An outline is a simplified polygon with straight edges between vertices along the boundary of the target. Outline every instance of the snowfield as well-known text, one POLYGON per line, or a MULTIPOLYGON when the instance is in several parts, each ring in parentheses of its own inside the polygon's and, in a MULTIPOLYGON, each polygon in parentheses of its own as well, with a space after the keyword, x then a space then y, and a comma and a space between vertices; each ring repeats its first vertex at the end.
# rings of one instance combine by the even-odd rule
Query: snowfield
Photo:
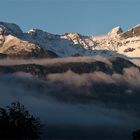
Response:
POLYGON ((140 25, 138 25, 129 30, 125 32, 122 31, 121 27, 116 27, 110 31, 110 32, 105 35, 97 36, 84 36, 78 33, 66 33, 61 35, 57 35, 53 34, 37 29, 32 29, 27 32, 23 32, 18 25, 10 23, 0 22, 0 53, 3 53, 9 55, 22 56, 27 55, 25 56, 36 57, 36 54, 40 54, 39 57, 45 57, 47 56, 47 52, 51 52, 56 56, 62 57, 77 56, 96 56, 98 55, 106 57, 115 56, 123 57, 138 58, 140 53, 140 25), (44 53, 43 55, 40 53, 44 53))

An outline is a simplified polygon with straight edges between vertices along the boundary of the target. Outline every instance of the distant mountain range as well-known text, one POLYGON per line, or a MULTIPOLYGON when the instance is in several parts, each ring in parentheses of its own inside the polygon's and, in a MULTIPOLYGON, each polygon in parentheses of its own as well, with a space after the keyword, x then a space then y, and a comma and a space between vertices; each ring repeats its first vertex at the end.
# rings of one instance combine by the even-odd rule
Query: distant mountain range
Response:
POLYGON ((140 56, 140 25, 138 25, 129 30, 125 32, 122 31, 121 27, 117 27, 113 29, 108 33, 106 35, 96 36, 84 36, 78 33, 66 33, 62 35, 57 35, 53 34, 37 29, 32 29, 27 32, 23 32, 18 25, 12 23, 0 22, 0 56, 1 58, 9 56, 15 58, 15 57, 28 58, 45 58, 75 56, 94 56, 99 55, 107 57, 112 56, 128 57, 132 58, 136 58, 140 56))

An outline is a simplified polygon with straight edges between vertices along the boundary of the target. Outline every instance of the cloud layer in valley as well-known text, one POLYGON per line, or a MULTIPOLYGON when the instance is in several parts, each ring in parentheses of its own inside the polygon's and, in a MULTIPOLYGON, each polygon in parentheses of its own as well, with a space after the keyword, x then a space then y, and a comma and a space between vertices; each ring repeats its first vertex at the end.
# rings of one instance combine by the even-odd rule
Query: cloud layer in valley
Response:
POLYGON ((54 127, 54 129, 47 135, 51 135, 51 132, 56 133, 55 128, 57 127, 63 126, 67 128, 70 127, 75 127, 72 132, 78 127, 79 128, 77 131, 82 128, 91 131, 88 138, 95 137, 100 138, 100 132, 106 131, 102 136, 111 137, 116 136, 121 137, 130 137, 132 131, 140 126, 140 122, 139 117, 140 116, 139 107, 140 77, 140 73, 138 69, 134 67, 123 69, 123 74, 118 74, 114 73, 111 75, 106 74, 102 72, 98 72, 79 74, 74 73, 70 70, 64 73, 60 73, 52 74, 47 75, 45 79, 40 79, 31 75, 31 74, 22 72, 18 72, 13 74, 1 74, 0 83, 0 90, 1 88, 0 97, 0 105, 3 107, 9 104, 10 102, 18 100, 22 102, 27 108, 37 116, 40 117, 43 122, 48 125, 47 129, 50 130, 50 127, 54 127), (106 128, 110 128, 107 131, 106 128))

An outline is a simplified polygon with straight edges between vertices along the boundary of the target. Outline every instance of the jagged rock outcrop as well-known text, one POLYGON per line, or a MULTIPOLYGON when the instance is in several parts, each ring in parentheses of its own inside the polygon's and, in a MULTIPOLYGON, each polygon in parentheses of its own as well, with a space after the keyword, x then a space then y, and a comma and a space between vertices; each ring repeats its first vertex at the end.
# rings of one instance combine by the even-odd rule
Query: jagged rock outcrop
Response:
POLYGON ((118 26, 114 28, 108 33, 109 36, 113 36, 113 37, 117 35, 122 33, 123 31, 120 26, 118 26))
POLYGON ((136 37, 140 36, 140 25, 138 25, 125 32, 121 34, 121 37, 127 39, 127 38, 136 37))

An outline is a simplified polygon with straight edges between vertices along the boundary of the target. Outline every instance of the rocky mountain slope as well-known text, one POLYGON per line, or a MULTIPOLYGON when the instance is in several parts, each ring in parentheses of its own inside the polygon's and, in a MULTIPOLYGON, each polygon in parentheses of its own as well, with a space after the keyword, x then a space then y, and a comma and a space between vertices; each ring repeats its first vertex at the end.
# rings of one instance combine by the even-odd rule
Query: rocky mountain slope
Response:
POLYGON ((10 23, 0 22, 0 52, 3 57, 2 53, 3 54, 14 57, 54 57, 61 56, 59 57, 74 56, 93 56, 98 55, 110 57, 109 56, 133 57, 137 58, 138 56, 139 58, 140 50, 140 25, 138 25, 129 30, 125 32, 123 32, 121 28, 117 27, 113 29, 108 33, 106 35, 98 36, 84 36, 78 33, 66 33, 62 35, 57 35, 53 34, 37 29, 32 29, 27 32, 23 32, 18 25, 10 23))
POLYGON ((0 22, 0 55, 1 58, 8 56, 15 58, 16 57, 28 58, 31 57, 39 58, 48 57, 56 57, 58 56, 54 53, 50 51, 47 51, 40 47, 40 46, 29 41, 27 41, 22 38, 24 34, 20 28, 15 24, 6 23, 0 22))
POLYGON ((29 73, 34 76, 45 78, 47 75, 52 74, 59 74, 64 73, 70 71, 77 74, 91 73, 100 71, 105 73, 111 75, 115 73, 119 74, 123 74, 124 69, 133 67, 134 68, 138 69, 138 71, 140 71, 140 67, 137 66, 131 62, 123 58, 119 58, 119 57, 114 58, 114 57, 106 59, 100 58, 101 59, 96 58, 86 57, 68 57, 64 59, 62 58, 46 59, 42 60, 42 62, 41 62, 38 60, 32 60, 34 61, 28 60, 24 61, 20 60, 19 61, 11 60, 11 61, 7 59, 4 63, 4 61, 0 61, 0 74, 7 74, 20 72, 29 73))

